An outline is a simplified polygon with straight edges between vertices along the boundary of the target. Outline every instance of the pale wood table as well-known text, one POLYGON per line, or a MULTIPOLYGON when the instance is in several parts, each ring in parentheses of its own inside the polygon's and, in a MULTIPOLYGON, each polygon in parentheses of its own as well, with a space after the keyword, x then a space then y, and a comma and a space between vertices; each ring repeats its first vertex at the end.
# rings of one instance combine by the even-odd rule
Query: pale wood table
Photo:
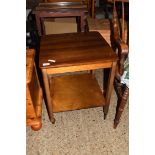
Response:
POLYGON ((34 49, 27 49, 26 52, 26 125, 29 126, 34 130, 38 130, 42 127, 42 123, 41 119, 42 115, 42 101, 43 97, 42 94, 42 90, 39 81, 36 68, 34 59, 35 55, 35 53, 34 49))
POLYGON ((39 63, 39 65, 42 71, 45 90, 47 101, 47 106, 50 120, 53 124, 55 121, 53 114, 55 112, 59 112, 73 110, 88 108, 97 107, 103 107, 104 111, 104 118, 106 118, 110 102, 110 99, 113 86, 113 82, 115 71, 117 59, 116 55, 108 44, 98 32, 82 32, 80 33, 56 34, 41 37, 39 63), (97 69, 101 68, 109 68, 111 69, 107 83, 107 88, 104 92, 104 95, 100 89, 100 88, 94 75, 89 72, 78 74, 75 73, 78 71, 88 71, 97 69), (74 72, 74 74, 67 75, 63 73, 74 72), (47 62, 47 66, 43 65, 47 62), (53 60, 51 62, 47 60, 53 60), (51 77, 48 75, 52 75, 51 77))

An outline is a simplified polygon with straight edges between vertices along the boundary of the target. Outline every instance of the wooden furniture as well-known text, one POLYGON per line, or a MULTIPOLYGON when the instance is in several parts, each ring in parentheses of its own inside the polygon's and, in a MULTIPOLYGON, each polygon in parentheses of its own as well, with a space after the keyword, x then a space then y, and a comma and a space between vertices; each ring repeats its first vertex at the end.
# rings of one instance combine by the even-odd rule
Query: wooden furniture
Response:
POLYGON ((26 125, 29 126, 34 130, 39 130, 41 128, 42 124, 41 120, 42 106, 42 89, 41 89, 37 74, 37 73, 34 60, 35 52, 33 49, 27 49, 26 52, 26 125))
POLYGON ((124 17, 125 17, 124 12, 124 2, 129 2, 126 0, 115 0, 114 3, 113 15, 112 24, 112 36, 111 34, 112 40, 112 46, 114 50, 118 55, 119 58, 118 63, 116 70, 116 73, 114 83, 115 88, 118 98, 117 106, 116 111, 116 113, 114 121, 114 128, 116 128, 119 122, 123 111, 128 99, 129 93, 129 87, 127 84, 123 84, 121 79, 124 72, 124 64, 126 60, 128 57, 129 50, 128 47, 128 40, 129 39, 125 40, 125 30, 124 22, 125 24, 124 17), (120 24, 119 19, 117 15, 117 11, 115 5, 115 1, 123 2, 122 3, 122 18, 121 27, 119 26, 120 24))
POLYGON ((110 23, 109 19, 101 19, 87 18, 88 25, 89 29, 89 31, 98 31, 100 33, 110 46, 111 46, 110 36, 111 32, 110 27, 110 23))
POLYGON ((87 7, 87 9, 90 15, 90 11, 92 15, 92 3, 91 2, 93 1, 89 0, 43 0, 44 3, 49 3, 53 2, 51 3, 56 2, 73 2, 71 3, 77 2, 83 4, 85 4, 87 7))
POLYGON ((91 12, 92 18, 95 18, 95 0, 91 0, 91 12))
POLYGON ((35 9, 33 12, 35 14, 37 27, 38 31, 38 32, 40 36, 45 35, 45 30, 43 22, 44 22, 44 18, 53 17, 80 17, 80 20, 77 21, 80 23, 80 30, 78 31, 82 32, 85 31, 86 27, 86 19, 88 11, 87 9, 87 5, 79 3, 80 2, 73 2, 75 3, 69 2, 56 2, 54 3, 39 3, 39 4, 35 9))
POLYGON ((110 99, 113 86, 113 82, 117 60, 117 56, 112 49, 101 35, 97 32, 82 32, 80 33, 75 33, 57 34, 42 36, 41 39, 40 46, 39 65, 42 71, 45 90, 47 100, 47 104, 49 117, 52 123, 56 122, 53 115, 54 112, 59 112, 86 108, 97 107, 99 106, 104 107, 104 118, 106 118, 110 102, 110 99), (106 81, 108 86, 103 95, 94 75, 90 73, 85 73, 77 74, 76 71, 83 71, 99 69, 100 68, 110 68, 111 70, 108 81, 106 81), (66 76, 66 73, 71 72, 73 73, 66 76))
MULTIPOLYGON (((89 29, 88 27, 89 32, 90 31, 98 31, 108 43, 111 47, 111 36, 110 38, 111 34, 111 23, 109 19, 95 19, 88 17, 87 20, 89 29)), ((125 26, 124 24, 125 32, 125 41, 127 41, 127 24, 128 23, 124 22, 125 26)))
POLYGON ((53 2, 51 3, 56 2, 74 2, 72 3, 76 2, 87 5, 88 12, 90 12, 91 5, 91 1, 90 3, 91 0, 43 0, 44 3, 49 3, 53 2))

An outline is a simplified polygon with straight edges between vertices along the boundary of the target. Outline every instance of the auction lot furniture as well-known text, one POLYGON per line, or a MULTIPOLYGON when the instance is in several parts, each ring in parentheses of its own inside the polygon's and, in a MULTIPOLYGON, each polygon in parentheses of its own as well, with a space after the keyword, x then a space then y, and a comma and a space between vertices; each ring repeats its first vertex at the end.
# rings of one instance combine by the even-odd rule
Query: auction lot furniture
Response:
POLYGON ((55 34, 43 36, 41 38, 40 46, 39 65, 42 71, 47 103, 49 117, 52 123, 56 122, 52 113, 80 109, 96 107, 103 107, 104 115, 105 119, 108 111, 113 84, 117 59, 117 55, 113 51, 112 49, 105 40, 100 34, 99 32, 80 32, 82 33, 77 33, 55 34), (96 79, 94 75, 88 72, 79 74, 75 73, 78 71, 85 71, 94 70, 101 68, 109 68, 111 69, 107 83, 107 89, 103 95, 101 91, 96 79), (65 74, 71 72, 74 74, 65 74))
POLYGON ((125 106, 127 103, 129 95, 129 60, 128 53, 129 55, 128 39, 129 35, 126 40, 125 37, 125 10, 124 3, 129 3, 129 1, 127 0, 113 0, 113 10, 112 29, 112 36, 111 34, 112 40, 112 46, 113 50, 117 52, 118 56, 118 63, 115 76, 114 84, 116 92, 118 98, 116 112, 114 122, 114 128, 117 128, 118 124, 119 124, 122 113, 124 110, 125 106), (117 13, 115 3, 118 2, 122 3, 122 23, 121 23, 117 13))
POLYGON ((38 31, 38 32, 40 36, 45 35, 44 19, 46 18, 53 17, 80 17, 80 20, 77 22, 81 23, 79 24, 80 30, 78 31, 82 32, 85 31, 86 27, 86 19, 88 11, 87 6, 87 5, 79 3, 80 2, 53 2, 49 3, 39 3, 39 5, 33 11, 34 15, 35 13, 37 27, 38 31))
MULTIPOLYGON (((95 18, 97 19, 87 17, 88 27, 89 27, 89 31, 98 31, 109 44, 111 47, 111 24, 109 19, 99 19, 95 18)), ((127 41, 127 23, 124 21, 125 41, 127 41)), ((120 23, 122 23, 122 20, 120 20, 120 23)))
POLYGON ((34 60, 35 53, 34 49, 27 49, 26 54, 26 125, 29 126, 34 130, 39 130, 41 128, 42 124, 41 120, 42 106, 42 89, 41 89, 37 74, 37 73, 34 60))

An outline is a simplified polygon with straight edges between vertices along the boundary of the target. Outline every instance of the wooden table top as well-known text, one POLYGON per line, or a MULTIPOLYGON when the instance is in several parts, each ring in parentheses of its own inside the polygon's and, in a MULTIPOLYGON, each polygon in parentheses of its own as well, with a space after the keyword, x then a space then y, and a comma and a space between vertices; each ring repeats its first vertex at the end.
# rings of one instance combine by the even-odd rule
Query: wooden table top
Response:
POLYGON ((50 10, 48 11, 55 10, 66 10, 71 9, 69 10, 77 11, 79 9, 80 11, 80 9, 84 10, 88 12, 87 9, 87 5, 77 2, 53 2, 49 3, 40 3, 38 4, 40 5, 36 6, 35 11, 40 11, 47 10, 45 11, 50 10))
POLYGON ((42 36, 40 44, 39 64, 40 68, 53 68, 58 67, 75 66, 96 63, 108 62, 115 61, 117 60, 117 56, 109 45, 106 41, 100 34, 99 32, 82 32, 80 33, 76 33, 56 34, 42 36), (51 64, 47 66, 43 66, 43 63, 49 63, 51 64), (51 62, 47 60, 53 60, 56 62, 51 62))

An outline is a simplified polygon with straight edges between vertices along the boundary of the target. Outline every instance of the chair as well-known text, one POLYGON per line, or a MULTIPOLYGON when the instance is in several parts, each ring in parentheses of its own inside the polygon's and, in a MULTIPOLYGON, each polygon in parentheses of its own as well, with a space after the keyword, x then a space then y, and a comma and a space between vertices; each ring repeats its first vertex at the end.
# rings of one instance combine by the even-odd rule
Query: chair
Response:
POLYGON ((127 0, 113 0, 113 13, 112 24, 112 28, 111 39, 112 47, 116 53, 117 53, 119 58, 116 71, 114 83, 114 87, 118 98, 117 104, 115 117, 114 122, 114 128, 116 128, 119 123, 121 116, 128 99, 129 93, 129 59, 128 55, 129 51, 128 46, 128 39, 125 39, 125 21, 124 16, 125 18, 124 11, 125 13, 124 4, 126 2, 130 2, 127 0), (120 23, 120 19, 118 17, 116 7, 115 5, 116 1, 122 2, 122 19, 120 23))

